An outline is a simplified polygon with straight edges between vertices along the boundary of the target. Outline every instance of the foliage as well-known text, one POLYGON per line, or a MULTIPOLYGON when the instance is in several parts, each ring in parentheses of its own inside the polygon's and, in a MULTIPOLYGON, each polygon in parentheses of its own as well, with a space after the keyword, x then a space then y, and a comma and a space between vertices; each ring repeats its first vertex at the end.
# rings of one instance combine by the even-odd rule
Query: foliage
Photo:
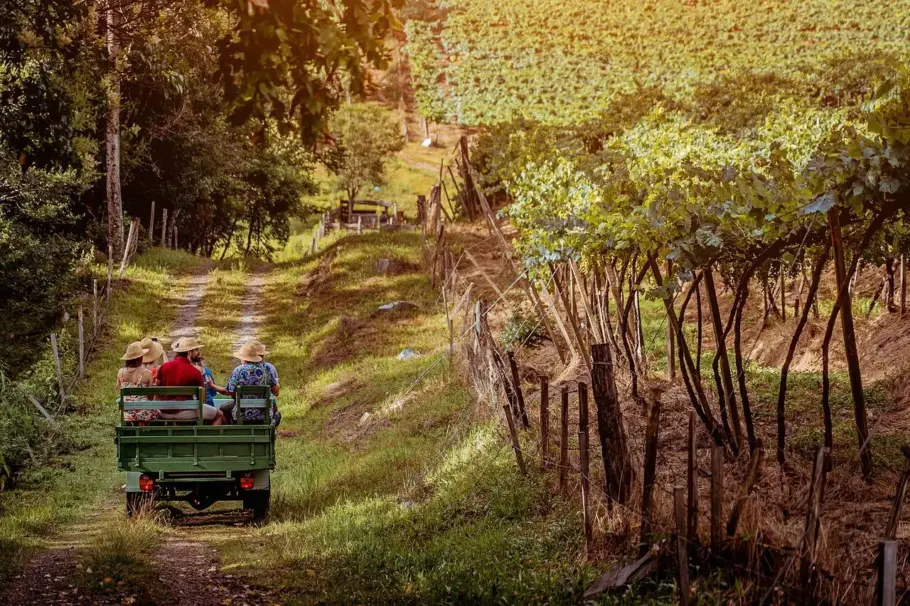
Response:
POLYGON ((375 104, 363 103, 348 105, 340 108, 332 118, 331 127, 332 135, 336 146, 329 155, 328 167, 339 176, 338 187, 347 192, 348 200, 354 200, 362 189, 368 185, 380 186, 385 184, 385 173, 386 165, 392 154, 403 149, 405 141, 401 136, 397 125, 388 111, 375 104))
POLYGON ((0 371, 19 370, 34 357, 28 344, 45 335, 47 327, 52 326, 60 313, 60 308, 74 293, 78 283, 75 271, 85 244, 75 234, 74 200, 84 186, 73 171, 52 170, 47 171, 34 167, 23 170, 10 154, 0 147, 0 281, 3 285, 4 295, 0 300, 0 314, 16 321, 6 323, 0 350, 0 371))
POLYGON ((330 112, 337 107, 344 92, 356 95, 363 91, 368 66, 385 67, 387 57, 384 41, 397 25, 391 9, 402 4, 402 0, 347 0, 329 4, 316 0, 206 0, 207 5, 225 7, 235 22, 234 31, 224 34, 219 41, 220 73, 227 97, 235 104, 234 122, 241 124, 252 118, 260 120, 270 116, 286 129, 298 128, 306 141, 312 141, 321 131, 330 112))

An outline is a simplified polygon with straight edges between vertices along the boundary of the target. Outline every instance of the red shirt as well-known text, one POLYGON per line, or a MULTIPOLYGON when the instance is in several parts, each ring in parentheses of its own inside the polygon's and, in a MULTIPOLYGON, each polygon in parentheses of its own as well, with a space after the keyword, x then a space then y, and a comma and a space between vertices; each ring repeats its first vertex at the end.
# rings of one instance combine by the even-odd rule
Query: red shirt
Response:
MULTIPOLYGON (((202 374, 185 356, 177 356, 175 359, 164 364, 158 369, 158 385, 163 386, 197 386, 204 387, 204 382, 202 374)), ((159 396, 163 400, 185 400, 190 398, 186 396, 159 396)))

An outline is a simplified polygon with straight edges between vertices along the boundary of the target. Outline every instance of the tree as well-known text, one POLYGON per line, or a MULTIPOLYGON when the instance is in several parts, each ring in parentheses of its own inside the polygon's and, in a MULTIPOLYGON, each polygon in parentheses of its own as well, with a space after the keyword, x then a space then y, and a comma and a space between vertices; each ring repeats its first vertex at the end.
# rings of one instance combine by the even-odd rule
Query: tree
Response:
POLYGON ((339 176, 339 187, 345 191, 349 201, 353 201, 361 190, 368 184, 381 185, 385 183, 385 167, 390 155, 402 149, 405 144, 397 125, 388 111, 374 104, 364 103, 344 106, 337 111, 331 121, 330 127, 336 146, 329 154, 327 163, 331 171, 339 176))

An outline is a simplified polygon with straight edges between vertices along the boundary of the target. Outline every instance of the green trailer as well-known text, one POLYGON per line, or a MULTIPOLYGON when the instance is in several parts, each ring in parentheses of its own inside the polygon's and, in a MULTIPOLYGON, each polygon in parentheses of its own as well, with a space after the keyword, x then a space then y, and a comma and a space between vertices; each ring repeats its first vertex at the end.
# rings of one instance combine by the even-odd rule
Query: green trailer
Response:
MULTIPOLYGON (((275 466, 275 428, 271 425, 273 401, 268 387, 240 387, 233 399, 236 409, 263 409, 265 422, 244 423, 242 414, 238 414, 238 424, 215 426, 202 424, 202 406, 205 401, 205 389, 201 387, 122 388, 119 399, 120 421, 116 429, 117 469, 126 472, 126 510, 129 517, 141 508, 157 501, 184 501, 200 511, 219 501, 241 501, 245 510, 251 511, 255 519, 260 520, 267 516, 270 498, 270 475, 275 466), (190 421, 155 420, 141 423, 124 421, 127 412, 142 410, 183 410, 199 408, 198 418, 190 421)), ((219 406, 233 400, 221 398, 214 403, 219 406)))

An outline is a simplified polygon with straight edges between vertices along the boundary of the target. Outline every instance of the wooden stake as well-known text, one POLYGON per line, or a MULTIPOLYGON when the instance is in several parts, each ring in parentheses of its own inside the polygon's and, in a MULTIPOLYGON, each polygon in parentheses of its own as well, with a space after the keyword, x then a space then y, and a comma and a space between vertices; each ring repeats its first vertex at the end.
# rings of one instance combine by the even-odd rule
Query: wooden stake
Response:
POLYGON ((27 393, 27 397, 30 401, 49 423, 53 425, 57 425, 56 421, 33 395, 27 393))
POLYGON ((679 601, 682 606, 687 606, 689 598, 689 583, 686 526, 687 526, 686 517, 684 488, 680 487, 674 487, 674 505, 677 536, 677 541, 678 563, 679 601))
POLYGON ((125 247, 124 248, 124 252, 119 272, 118 277, 122 277, 128 262, 134 239, 138 237, 138 219, 133 219, 130 224, 130 228, 125 247))
POLYGON ((160 235, 160 247, 166 247, 167 245, 166 237, 167 233, 168 209, 163 207, 162 212, 162 225, 160 235))
POLYGON ((362 216, 358 215, 357 222, 357 233, 359 236, 362 232, 362 216))
POLYGON ((93 318, 92 331, 93 335, 97 335, 98 331, 98 310, 99 306, 98 301, 98 284, 97 279, 93 279, 93 318))
POLYGON ((591 380, 596 408, 598 431, 605 476, 604 492, 608 499, 608 506, 612 506, 613 500, 623 505, 628 501, 631 490, 632 468, 621 409, 617 393, 612 355, 609 344, 600 343, 592 346, 591 352, 592 364, 591 380))
POLYGON ((106 301, 109 305, 110 300, 111 288, 112 277, 113 263, 113 249, 112 245, 108 245, 108 269, 107 274, 106 295, 106 301))
POLYGON ((591 556, 593 532, 590 510, 589 452, 588 405, 588 398, 587 385, 583 383, 578 383, 579 413, 579 430, 578 434, 580 461, 580 469, 584 526, 586 550, 587 556, 591 556))
POLYGON ((564 490, 567 482, 568 454, 569 414, 569 387, 565 383, 561 388, 560 444, 559 465, 559 482, 560 488, 564 490))
POLYGON ((508 351, 507 356, 511 372, 511 377, 513 386, 513 390, 516 401, 520 421, 524 429, 528 429, 530 426, 528 415, 526 410, 520 378, 518 368, 512 351, 508 351))
POLYGON ((547 376, 542 376, 540 380, 540 407, 541 459, 543 468, 547 468, 549 464, 549 385, 547 376))
POLYGON ((906 313, 906 290, 907 292, 905 274, 905 258, 903 252, 900 256, 900 314, 902 319, 906 313))
POLYGON ((523 458, 521 449, 511 412, 510 407, 506 404, 502 406, 507 423, 512 447, 515 454, 520 473, 527 476, 527 472, 523 458))
POLYGON ((59 391, 60 403, 64 405, 66 396, 65 391, 61 360, 58 347, 57 337, 55 333, 51 333, 50 337, 55 364, 57 378, 59 391))
POLYGON ((79 347, 78 377, 81 379, 84 375, 85 350, 84 345, 84 318, 82 305, 78 307, 78 325, 79 347))
POLYGON ((714 443, 711 452, 711 462, 712 466, 711 483, 711 548, 714 555, 719 554, 722 539, 723 493, 723 447, 714 443))
POLYGON ((661 392, 659 388, 652 387, 649 392, 649 396, 645 445, 644 476, 641 514, 640 541, 640 557, 648 552, 650 537, 652 530, 652 518, 653 492, 655 481, 661 401, 661 392))
POLYGON ((693 542, 697 539, 698 523, 698 494, 697 471, 697 447, 696 416, 695 411, 690 410, 689 414, 688 437, 687 443, 688 449, 687 474, 687 486, 688 496, 687 509, 688 515, 687 534, 688 540, 693 542))
POLYGON ((819 525, 821 501, 825 479, 825 463, 826 447, 818 449, 813 466, 812 481, 810 489, 804 533, 803 558, 800 571, 800 577, 802 585, 812 595, 812 587, 814 579, 813 571, 816 561, 816 551, 819 525))
POLYGON ((154 238, 155 201, 153 199, 151 202, 151 207, 149 223, 148 232, 150 240, 153 244, 154 238))
POLYGON ((877 604, 880 606, 894 606, 896 603, 896 570, 897 548, 897 541, 891 540, 881 541, 879 548, 879 562, 878 599, 877 604))

